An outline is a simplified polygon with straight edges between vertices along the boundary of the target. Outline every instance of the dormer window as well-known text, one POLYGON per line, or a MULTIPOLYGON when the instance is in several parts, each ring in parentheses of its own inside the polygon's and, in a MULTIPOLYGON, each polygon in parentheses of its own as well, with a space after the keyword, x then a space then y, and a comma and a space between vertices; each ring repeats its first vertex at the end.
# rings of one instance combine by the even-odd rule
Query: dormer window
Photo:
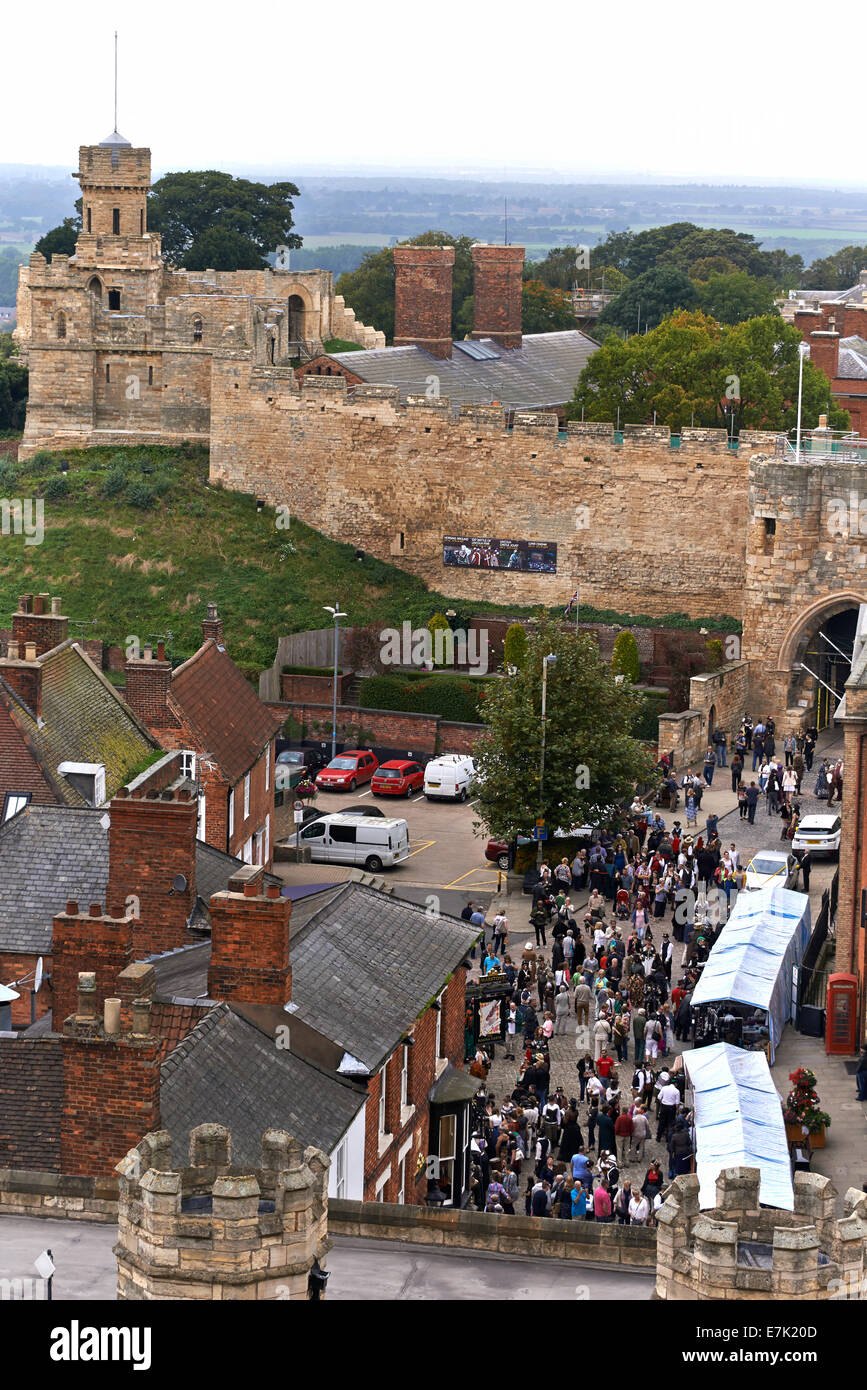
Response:
POLYGON ((10 792, 5 795, 2 818, 3 823, 10 819, 26 806, 31 800, 31 793, 18 793, 10 792))
POLYGON ((105 766, 101 764, 66 761, 59 764, 58 771, 90 806, 95 807, 103 805, 106 800, 105 766))

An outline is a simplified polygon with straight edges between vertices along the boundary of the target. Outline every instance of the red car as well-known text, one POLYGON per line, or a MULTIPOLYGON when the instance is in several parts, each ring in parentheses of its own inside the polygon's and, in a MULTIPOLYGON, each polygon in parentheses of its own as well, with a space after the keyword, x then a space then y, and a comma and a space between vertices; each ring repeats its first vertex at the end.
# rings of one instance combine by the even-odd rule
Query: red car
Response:
POLYGON ((367 750, 347 750, 333 759, 316 775, 316 785, 318 789, 340 791, 347 790, 354 791, 359 784, 370 781, 378 766, 377 758, 367 750))
POLYGON ((403 760, 390 760, 378 766, 370 785, 374 795, 385 795, 408 796, 414 791, 424 789, 424 772, 421 766, 413 761, 403 760))

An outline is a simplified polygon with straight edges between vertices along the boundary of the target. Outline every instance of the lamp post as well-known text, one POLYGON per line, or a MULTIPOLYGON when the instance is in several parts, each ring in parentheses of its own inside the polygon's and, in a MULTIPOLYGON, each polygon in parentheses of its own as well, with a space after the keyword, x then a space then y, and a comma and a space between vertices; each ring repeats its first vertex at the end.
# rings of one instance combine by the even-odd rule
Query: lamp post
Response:
POLYGON ((809 351, 809 345, 802 341, 798 346, 799 363, 797 419, 796 442, 796 462, 800 462, 801 426, 803 370, 804 360, 809 351))
MULTIPOLYGON (((548 666, 556 663, 558 657, 553 652, 543 657, 542 670, 541 736, 540 765, 540 787, 539 796, 540 808, 544 815, 544 786, 546 735, 547 676, 548 666)), ((543 842, 540 838, 537 842, 537 869, 542 864, 543 842)))
POLYGON ((333 607, 325 605, 323 610, 331 613, 334 624, 334 649, 333 672, 333 709, 331 759, 336 757, 336 736, 338 664, 339 640, 339 619, 344 618, 348 615, 341 611, 338 603, 333 607))

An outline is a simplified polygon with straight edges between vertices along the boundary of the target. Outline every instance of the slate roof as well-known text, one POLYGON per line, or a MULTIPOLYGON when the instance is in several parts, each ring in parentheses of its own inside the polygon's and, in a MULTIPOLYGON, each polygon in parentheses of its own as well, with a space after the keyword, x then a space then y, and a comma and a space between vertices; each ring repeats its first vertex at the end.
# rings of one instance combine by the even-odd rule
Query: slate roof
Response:
POLYGON ((63 1097, 61 1043, 59 1039, 16 1039, 0 1037, 0 1168, 15 1168, 57 1173, 61 1171, 60 1144, 63 1097))
POLYGON ((402 401, 410 393, 425 393, 429 376, 437 376, 441 395, 449 398, 453 409, 464 404, 489 404, 495 400, 507 409, 540 409, 564 404, 572 398, 578 377, 599 344, 579 330, 524 335, 521 349, 507 350, 489 338, 479 341, 499 355, 493 360, 478 361, 465 354, 456 342, 451 359, 440 360, 416 346, 385 348, 333 354, 334 360, 360 376, 367 383, 396 385, 402 401))
MULTIPOLYGON (((107 810, 30 804, 0 827, 0 950, 42 954, 51 954, 54 914, 65 909, 66 900, 73 899, 83 903, 105 902, 109 874, 108 829, 101 824, 107 810)), ((204 900, 201 913, 204 925, 208 926, 207 904, 211 893, 223 890, 243 861, 199 842, 196 848, 197 895, 204 900)))
POLYGON ((478 933, 458 918, 431 918, 424 908, 350 880, 328 896, 328 900, 291 939, 292 999, 299 1017, 376 1071, 465 957, 478 933))
POLYGON ((857 336, 840 339, 839 348, 837 377, 844 379, 854 379, 863 380, 867 379, 867 342, 857 336))
POLYGON ((217 763, 229 783, 233 785, 251 768, 282 722, 268 710, 225 650, 211 638, 190 658, 172 673, 171 695, 199 736, 202 745, 217 763))
MULTIPOLYGON (((173 1163, 183 1167, 187 1162, 188 1131, 201 1123, 222 1123, 232 1131, 232 1163, 259 1165, 263 1131, 271 1126, 285 1128, 304 1145, 313 1145, 330 1154, 366 1102, 366 1089, 334 1076, 274 1044, 274 1039, 222 1002, 212 1009, 161 1065, 161 1123, 173 1136, 173 1163)), ((291 1015, 285 1015, 286 1021, 291 1031, 291 1015)))
MULTIPOLYGON (((72 807, 86 807, 89 803, 57 769, 63 761, 104 764, 108 799, 127 781, 130 771, 159 746, 78 644, 71 640, 38 657, 42 670, 42 710, 38 721, 4 681, 2 695, 12 722, 29 744, 59 800, 72 807)), ((17 789, 0 767, 0 791, 13 791, 17 789)))

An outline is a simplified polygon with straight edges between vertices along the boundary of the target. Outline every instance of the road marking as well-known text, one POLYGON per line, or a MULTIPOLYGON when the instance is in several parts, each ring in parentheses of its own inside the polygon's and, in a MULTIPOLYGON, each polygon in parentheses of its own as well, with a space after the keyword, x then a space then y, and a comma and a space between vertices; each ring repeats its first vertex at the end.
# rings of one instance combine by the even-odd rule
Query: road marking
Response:
POLYGON ((440 886, 444 888, 457 887, 466 879, 477 873, 486 873, 491 882, 496 882, 496 877, 489 871, 482 868, 475 868, 449 883, 440 886))
POLYGON ((468 807, 471 807, 477 804, 478 798, 477 798, 467 803, 468 807))
MULTIPOLYGON (((407 858, 411 857, 425 849, 437 843, 435 840, 420 842, 417 848, 411 851, 407 858)), ((411 845, 414 842, 410 841, 411 845)))
POLYGON ((372 795, 372 791, 369 789, 364 792, 357 795, 356 799, 361 799, 364 797, 372 795))

